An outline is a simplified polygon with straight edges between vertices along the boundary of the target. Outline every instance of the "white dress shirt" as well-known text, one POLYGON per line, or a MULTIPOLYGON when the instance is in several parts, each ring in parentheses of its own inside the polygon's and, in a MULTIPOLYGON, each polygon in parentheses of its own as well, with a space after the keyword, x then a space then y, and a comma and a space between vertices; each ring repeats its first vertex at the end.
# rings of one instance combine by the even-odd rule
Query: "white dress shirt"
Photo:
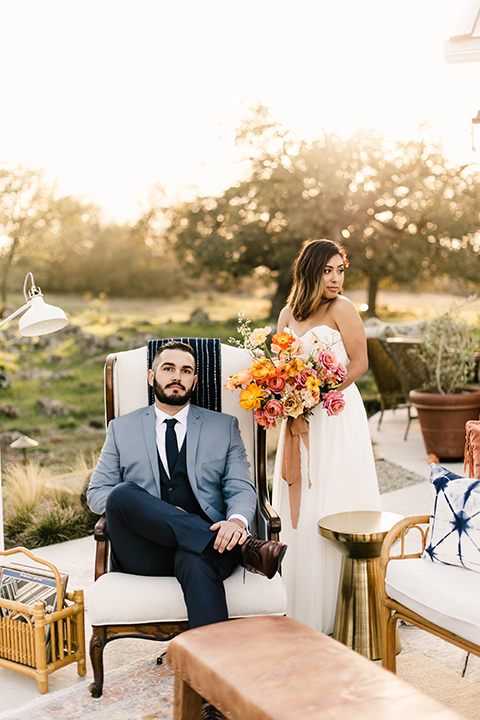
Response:
POLYGON ((177 439, 177 445, 180 453, 185 438, 187 426, 187 421, 190 405, 186 406, 173 416, 167 414, 155 405, 155 411, 156 421, 155 425, 156 431, 156 440, 158 452, 164 468, 168 476, 170 476, 166 454, 166 420, 173 419, 177 421, 174 427, 177 439))
MULTIPOLYGON (((171 419, 177 420, 174 429, 177 439, 178 450, 180 451, 185 440, 187 428, 187 421, 190 405, 188 404, 173 416, 168 414, 163 411, 155 404, 155 412, 156 420, 155 424, 157 449, 165 471, 170 478, 166 453, 166 430, 167 426, 165 421, 171 419)), ((238 519, 242 521, 248 531, 248 523, 245 517, 240 514, 232 514, 226 520, 238 519)))

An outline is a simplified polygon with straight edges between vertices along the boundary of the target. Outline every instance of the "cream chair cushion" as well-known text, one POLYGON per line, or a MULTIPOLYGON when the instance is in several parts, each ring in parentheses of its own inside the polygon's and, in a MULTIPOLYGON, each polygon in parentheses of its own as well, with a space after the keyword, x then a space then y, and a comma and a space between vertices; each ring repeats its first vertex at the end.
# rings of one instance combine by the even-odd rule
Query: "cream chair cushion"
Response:
MULTIPOLYGON (((87 592, 86 605, 90 623, 95 626, 178 621, 187 621, 187 614, 180 583, 173 577, 156 577, 129 575, 118 572, 110 572, 101 576, 87 592)), ((282 580, 278 572, 271 581, 260 575, 249 572, 244 572, 243 568, 239 567, 224 582, 230 618, 264 615, 284 615, 286 611, 286 591, 282 580)))
POLYGON ((388 563, 385 581, 387 595, 431 622, 480 646, 480 616, 479 609, 480 587, 480 574, 461 567, 434 563, 419 557, 419 559, 410 559, 392 560, 388 563))

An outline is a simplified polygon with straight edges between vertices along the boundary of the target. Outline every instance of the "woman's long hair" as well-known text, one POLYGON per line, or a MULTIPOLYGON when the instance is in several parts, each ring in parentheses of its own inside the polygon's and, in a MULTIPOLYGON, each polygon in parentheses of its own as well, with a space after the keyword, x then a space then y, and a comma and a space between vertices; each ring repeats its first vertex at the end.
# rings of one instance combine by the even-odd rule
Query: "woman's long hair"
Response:
POLYGON ((323 299, 323 279, 326 263, 334 256, 340 254, 344 260, 345 266, 349 265, 342 247, 329 240, 323 239, 306 242, 294 263, 293 270, 293 284, 287 302, 292 311, 295 321, 302 321, 306 319, 319 308, 321 304, 332 301, 323 299))

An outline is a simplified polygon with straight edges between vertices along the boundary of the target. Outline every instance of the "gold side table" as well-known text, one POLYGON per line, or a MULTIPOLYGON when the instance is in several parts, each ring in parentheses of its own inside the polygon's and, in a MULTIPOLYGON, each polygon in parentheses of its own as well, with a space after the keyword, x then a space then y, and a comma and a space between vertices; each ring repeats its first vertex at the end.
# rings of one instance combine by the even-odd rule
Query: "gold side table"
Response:
POLYGON ((382 592, 379 558, 383 541, 387 533, 403 516, 388 512, 374 511, 353 511, 326 516, 317 522, 319 533, 334 544, 343 554, 333 637, 371 660, 381 659, 382 592))

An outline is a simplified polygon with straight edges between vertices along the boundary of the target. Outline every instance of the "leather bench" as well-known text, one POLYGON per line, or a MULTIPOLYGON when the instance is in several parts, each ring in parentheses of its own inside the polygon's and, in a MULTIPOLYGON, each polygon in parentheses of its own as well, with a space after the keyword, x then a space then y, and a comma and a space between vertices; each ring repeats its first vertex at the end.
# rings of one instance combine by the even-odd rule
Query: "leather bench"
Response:
POLYGON ((461 716, 335 640, 291 618, 274 616, 261 616, 234 620, 190 630, 173 639, 167 649, 167 658, 175 672, 174 720, 193 720, 200 718, 202 698, 211 703, 230 720, 307 720, 321 718, 325 720, 401 720, 410 719, 460 720, 461 716))

